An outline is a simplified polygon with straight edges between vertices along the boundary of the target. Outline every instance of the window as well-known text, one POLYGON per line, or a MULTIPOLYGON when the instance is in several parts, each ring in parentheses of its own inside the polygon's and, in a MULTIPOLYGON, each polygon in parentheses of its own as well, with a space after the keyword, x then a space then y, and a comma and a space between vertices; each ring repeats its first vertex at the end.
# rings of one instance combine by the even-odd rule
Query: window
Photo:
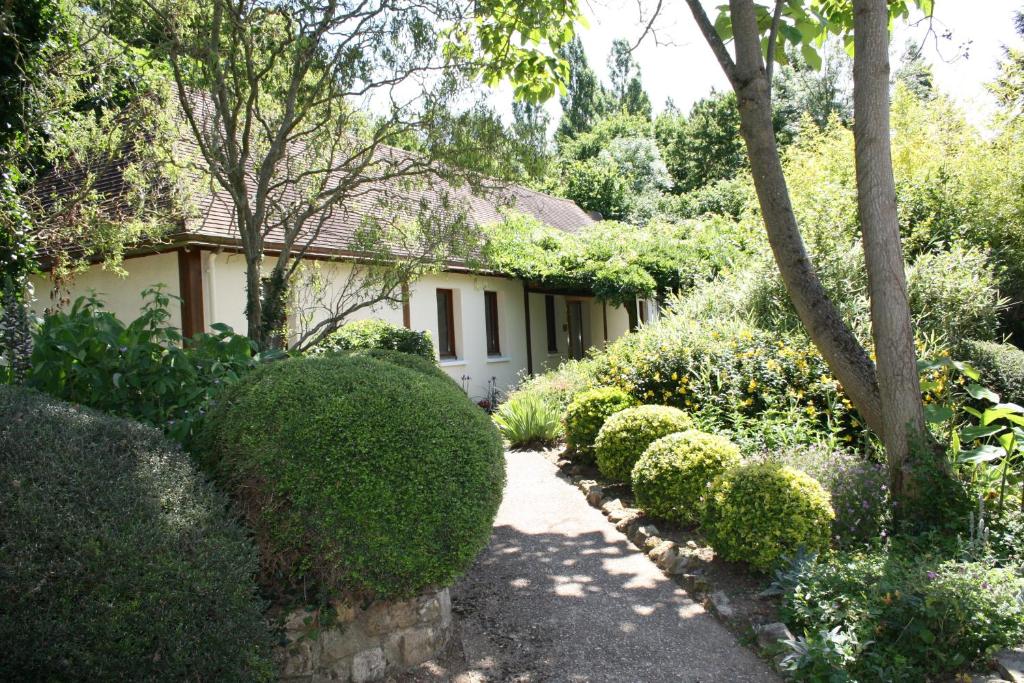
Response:
POLYGON ((456 358, 453 291, 449 289, 436 289, 437 301, 438 327, 438 345, 439 355, 443 358, 456 358))
POLYGON ((486 336, 487 344, 487 354, 493 356, 497 356, 501 353, 500 348, 498 314, 498 300, 496 292, 484 291, 486 336))
POLYGON ((555 299, 553 295, 545 295, 545 309, 547 333, 547 345, 549 353, 558 353, 558 345, 557 341, 558 337, 556 326, 555 299))

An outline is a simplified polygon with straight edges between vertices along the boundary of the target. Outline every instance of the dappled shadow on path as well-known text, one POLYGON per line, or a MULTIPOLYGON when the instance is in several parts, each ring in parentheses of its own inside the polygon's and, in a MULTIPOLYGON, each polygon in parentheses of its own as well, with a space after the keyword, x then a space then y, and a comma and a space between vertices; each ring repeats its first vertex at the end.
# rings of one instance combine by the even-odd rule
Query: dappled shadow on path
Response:
POLYGON ((566 519, 546 533, 527 533, 509 524, 495 527, 491 543, 468 574, 453 589, 453 605, 460 622, 456 659, 462 661, 418 674, 405 680, 506 681, 630 681, 773 680, 758 658, 737 644, 730 634, 605 522, 610 531, 573 531, 575 519, 566 519))

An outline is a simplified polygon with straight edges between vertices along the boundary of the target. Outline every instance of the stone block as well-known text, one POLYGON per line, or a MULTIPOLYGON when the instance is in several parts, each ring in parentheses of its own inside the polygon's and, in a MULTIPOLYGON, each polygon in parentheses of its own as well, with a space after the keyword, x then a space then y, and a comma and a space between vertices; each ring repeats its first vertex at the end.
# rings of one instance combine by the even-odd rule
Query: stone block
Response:
POLYGON ((585 494, 589 494, 591 488, 598 485, 597 481, 590 479, 582 479, 577 483, 577 487, 585 494))
POLYGON ((603 513, 606 515, 623 510, 625 507, 620 499, 615 498, 613 499, 607 500, 601 503, 600 507, 603 513))
POLYGON ((1024 683, 1024 648, 1015 648, 1000 651, 993 658, 998 672, 1004 679, 1013 683, 1024 683))
POLYGON ((640 511, 636 509, 627 507, 623 507, 610 510, 607 514, 609 521, 617 524, 625 520, 630 520, 636 518, 640 515, 640 511))
POLYGON ((684 574, 691 566, 693 562, 693 556, 686 554, 682 554, 676 553, 674 557, 663 566, 659 565, 666 573, 674 576, 684 574))
POLYGON ((375 601, 366 609, 365 620, 366 628, 369 633, 376 634, 381 634, 386 633, 394 629, 394 625, 392 621, 390 605, 383 601, 375 601))
POLYGON ((357 653, 352 660, 351 679, 353 683, 369 683, 383 677, 387 669, 387 663, 382 649, 378 647, 357 653))
POLYGON ((604 487, 597 485, 593 485, 587 492, 587 502, 594 507, 601 507, 604 500, 604 487))
POLYGON ((334 605, 335 609, 337 621, 341 623, 349 623, 355 620, 357 613, 356 608, 352 605, 338 602, 334 605))
POLYGON ((442 615, 442 606, 440 600, 439 595, 433 595, 421 604, 418 611, 420 623, 432 623, 441 619, 442 615))
POLYGON ((411 667, 432 659, 436 651, 437 637, 435 630, 429 627, 406 630, 402 635, 401 643, 402 664, 407 667, 411 667))
POLYGON ((319 635, 317 642, 319 646, 319 660, 327 666, 343 660, 347 660, 360 651, 372 646, 376 643, 376 639, 362 632, 357 624, 347 628, 336 628, 324 629, 319 635))
POLYGON ((389 611, 391 620, 394 625, 399 628, 408 628, 415 625, 420 621, 420 617, 418 607, 415 601, 409 600, 392 604, 389 611))
POLYGON ((634 529, 633 534, 629 537, 632 542, 639 547, 643 548, 648 538, 655 537, 661 532, 652 524, 641 524, 634 529))
POLYGON ((449 588, 444 588, 439 592, 437 597, 440 610, 440 615, 439 622, 442 629, 446 629, 450 627, 452 623, 452 606, 449 588))
POLYGON ((732 606, 728 596, 722 591, 715 591, 710 594, 708 601, 710 609, 724 619, 730 619, 735 616, 735 610, 732 606))
POLYGON ((660 543, 650 550, 648 554, 649 558, 657 564, 660 568, 664 569, 672 564, 672 563, 679 555, 679 550, 675 543, 671 541, 665 540, 660 543))
POLYGON ((278 653, 281 674, 285 677, 306 676, 311 675, 315 667, 314 645, 311 641, 303 640, 298 642, 291 643, 280 651, 278 653))
POLYGON ((760 648, 767 650, 774 651, 780 648, 785 642, 793 639, 793 635, 785 624, 780 622, 774 622, 755 627, 756 639, 760 648))

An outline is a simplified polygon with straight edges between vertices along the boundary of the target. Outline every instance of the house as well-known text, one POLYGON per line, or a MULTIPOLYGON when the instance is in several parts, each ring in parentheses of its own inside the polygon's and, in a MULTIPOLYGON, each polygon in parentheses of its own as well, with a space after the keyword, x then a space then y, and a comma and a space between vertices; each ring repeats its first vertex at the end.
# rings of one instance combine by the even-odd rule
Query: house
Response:
MULTIPOLYGON (((450 260, 440 272, 421 277, 403 288, 401 305, 378 305, 358 311, 348 319, 377 318, 432 334, 440 366, 475 398, 486 398, 494 387, 504 393, 525 375, 543 372, 570 358, 582 358, 591 347, 602 345, 628 332, 630 324, 657 312, 655 302, 641 301, 632 316, 622 307, 611 306, 586 291, 555 291, 497 272, 481 271, 464 262, 450 260)), ((140 245, 126 254, 123 277, 95 265, 74 277, 67 298, 71 301, 92 291, 97 293, 108 309, 124 321, 135 319, 141 310, 141 291, 158 283, 181 300, 180 310, 173 311, 171 322, 187 336, 209 330, 214 323, 224 323, 239 331, 245 330, 245 262, 230 203, 220 192, 203 193, 195 210, 164 243, 140 245)), ((501 207, 511 207, 557 229, 572 233, 596 221, 573 202, 517 186, 495 189, 483 196, 461 188, 445 188, 459 199, 471 227, 502 220, 501 207)), ((322 283, 343 283, 360 255, 350 249, 357 226, 375 204, 363 198, 324 220, 309 244, 304 259, 316 265, 322 283)), ((270 234, 265 245, 268 255, 280 246, 270 234)), ((47 291, 48 283, 37 277, 36 291, 47 291)), ((50 302, 39 299, 39 312, 50 302)), ((293 289, 293 297, 301 298, 304 292, 293 289)), ((437 198, 429 196, 416 199, 429 202, 437 198)))

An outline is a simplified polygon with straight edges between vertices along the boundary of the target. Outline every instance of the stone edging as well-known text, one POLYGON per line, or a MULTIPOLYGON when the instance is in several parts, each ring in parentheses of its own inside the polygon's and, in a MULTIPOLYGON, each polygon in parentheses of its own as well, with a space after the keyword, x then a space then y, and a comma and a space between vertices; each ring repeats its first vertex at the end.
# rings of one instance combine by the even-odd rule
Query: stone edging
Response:
MULTIPOLYGON (((581 468, 568 460, 559 459, 556 463, 562 474, 580 489, 590 505, 601 510, 608 520, 666 574, 704 606, 706 610, 733 628, 753 633, 756 639, 757 649, 761 655, 772 660, 777 667, 782 657, 783 641, 794 638, 786 625, 780 622, 756 624, 737 614, 724 591, 715 589, 706 575, 705 567, 713 559, 713 549, 689 539, 683 546, 662 537, 661 533, 641 510, 627 506, 614 492, 622 487, 581 476, 581 468)), ((764 597, 773 597, 766 593, 764 597)))
MULTIPOLYGON (((623 486, 586 478, 580 474, 583 468, 562 457, 555 463, 563 475, 582 491, 590 505, 601 510, 608 520, 666 574, 702 604, 706 610, 730 626, 753 634, 759 654, 771 660, 777 669, 788 648, 783 644, 794 636, 783 622, 759 624, 737 614, 724 591, 715 589, 706 576, 703 567, 713 556, 713 548, 690 540, 683 546, 661 537, 658 529, 639 509, 627 507, 614 492, 623 486)), ((1024 683, 1024 647, 996 652, 991 662, 996 670, 986 678, 975 678, 986 683, 1024 683)), ((776 597, 768 590, 761 595, 766 598, 776 597)))
POLYGON ((279 668, 280 680, 289 682, 330 680, 342 683, 368 683, 415 666, 431 659, 447 644, 452 628, 451 600, 448 588, 426 592, 409 600, 392 602, 376 601, 363 608, 337 602, 319 609, 297 609, 283 618, 283 643, 275 649, 274 656, 279 668))

